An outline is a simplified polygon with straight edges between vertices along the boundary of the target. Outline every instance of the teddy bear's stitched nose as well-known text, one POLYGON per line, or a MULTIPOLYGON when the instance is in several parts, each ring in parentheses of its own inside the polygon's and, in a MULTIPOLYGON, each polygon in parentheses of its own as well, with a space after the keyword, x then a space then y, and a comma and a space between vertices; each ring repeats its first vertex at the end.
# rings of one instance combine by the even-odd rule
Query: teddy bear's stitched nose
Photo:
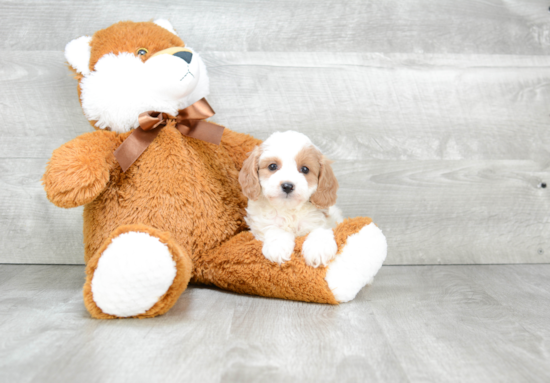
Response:
POLYGON ((191 62, 192 58, 192 53, 187 51, 182 51, 172 54, 182 59, 188 63, 188 64, 191 62))

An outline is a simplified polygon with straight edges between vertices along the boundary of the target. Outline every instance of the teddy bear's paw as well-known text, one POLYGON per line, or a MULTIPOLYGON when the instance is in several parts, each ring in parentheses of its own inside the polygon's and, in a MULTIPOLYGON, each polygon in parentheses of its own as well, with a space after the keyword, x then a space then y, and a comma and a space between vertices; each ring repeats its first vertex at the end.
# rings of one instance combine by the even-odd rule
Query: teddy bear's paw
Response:
POLYGON ((387 251, 387 244, 386 239, 382 232, 374 223, 365 226, 358 232, 349 236, 344 247, 334 260, 328 266, 325 279, 335 298, 339 302, 347 302, 355 298, 358 292, 366 285, 371 283, 374 277, 380 269, 386 257, 387 251))
POLYGON ((171 286, 177 273, 176 264, 166 244, 162 243, 158 238, 142 232, 125 232, 114 238, 110 244, 101 255, 91 283, 91 288, 94 302, 104 313, 121 317, 135 316, 144 313, 159 301, 171 286))
POLYGON ((304 242, 302 248, 302 252, 306 264, 313 267, 317 267, 321 265, 325 266, 331 260, 335 257, 337 250, 337 246, 332 229, 316 229, 310 233, 304 242))
POLYGON ((295 239, 293 235, 282 231, 279 235, 267 238, 264 243, 262 250, 263 255, 269 260, 276 263, 281 264, 286 261, 289 261, 294 250, 295 244, 295 239))

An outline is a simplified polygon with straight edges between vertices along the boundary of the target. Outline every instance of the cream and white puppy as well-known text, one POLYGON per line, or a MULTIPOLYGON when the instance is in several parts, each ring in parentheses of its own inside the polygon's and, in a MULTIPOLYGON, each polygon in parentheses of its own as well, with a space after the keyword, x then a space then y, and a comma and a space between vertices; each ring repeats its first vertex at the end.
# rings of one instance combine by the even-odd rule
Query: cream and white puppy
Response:
POLYGON ((318 148, 303 134, 293 131, 275 132, 261 145, 256 147, 245 162, 239 175, 239 179, 244 195, 249 198, 246 221, 256 239, 264 242, 263 253, 266 258, 280 264, 290 259, 295 247, 295 237, 309 234, 302 247, 302 253, 307 264, 316 267, 326 264, 336 256, 337 248, 332 229, 342 220, 341 211, 335 206, 338 183, 330 165, 330 161, 323 156, 318 148))

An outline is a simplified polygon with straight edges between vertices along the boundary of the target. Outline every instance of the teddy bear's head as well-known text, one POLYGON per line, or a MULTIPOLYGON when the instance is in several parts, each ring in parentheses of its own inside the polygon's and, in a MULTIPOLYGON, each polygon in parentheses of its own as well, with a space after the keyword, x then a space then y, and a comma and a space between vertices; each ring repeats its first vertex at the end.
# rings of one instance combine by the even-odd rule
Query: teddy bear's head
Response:
POLYGON ((65 56, 69 64, 77 74, 79 81, 80 99, 85 116, 97 128, 123 132, 139 127, 138 117, 141 112, 156 111, 176 115, 178 111, 185 108, 206 96, 209 91, 209 83, 205 66, 198 54, 184 44, 167 20, 156 20, 152 22, 120 22, 97 32, 92 36, 82 36, 68 43, 65 49, 65 56))

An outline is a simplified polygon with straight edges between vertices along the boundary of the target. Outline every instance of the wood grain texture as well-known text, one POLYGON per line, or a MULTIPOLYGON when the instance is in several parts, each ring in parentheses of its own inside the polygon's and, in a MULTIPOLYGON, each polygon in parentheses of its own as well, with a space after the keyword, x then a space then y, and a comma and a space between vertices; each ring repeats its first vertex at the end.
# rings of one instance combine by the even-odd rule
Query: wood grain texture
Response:
POLYGON ((263 139, 275 130, 296 129, 307 134, 333 159, 449 160, 466 159, 530 159, 550 164, 550 139, 548 103, 550 96, 550 58, 546 56, 448 55, 324 53, 298 53, 281 56, 275 53, 235 53, 215 52, 204 54, 211 78, 211 100, 217 111, 216 120, 263 139))
MULTIPOLYGON (((277 53, 248 53, 204 52, 203 56, 209 68, 211 83, 210 101, 217 113, 214 119, 234 130, 249 133, 263 139, 276 130, 296 129, 307 134, 333 159, 421 159, 522 159, 530 159, 550 164, 550 130, 546 128, 550 120, 547 103, 550 98, 550 58, 546 56, 445 55, 325 53, 299 53, 281 56, 277 53)), ((0 75, 0 112, 3 118, 0 124, 0 155, 4 158, 20 157, 49 158, 53 150, 63 143, 91 129, 83 115, 77 98, 76 85, 65 65, 62 52, 14 52, 0 59, 0 64, 5 70, 0 75)))
POLYGON ((3 192, 0 201, 0 226, 2 230, 0 237, 0 263, 42 263, 65 264, 82 264, 84 251, 82 229, 82 208, 68 209, 58 208, 48 201, 40 181, 43 173, 46 160, 40 159, 27 159, 23 158, 5 159, 0 159, 0 182, 3 192))
MULTIPOLYGON (((265 138, 275 130, 295 129, 308 134, 335 163, 335 169, 341 185, 339 205, 347 216, 367 215, 373 217, 386 234, 390 244, 388 264, 489 263, 546 262, 550 260, 549 232, 550 194, 539 185, 550 180, 550 132, 547 128, 550 70, 548 57, 477 56, 468 59, 459 55, 403 55, 298 53, 284 59, 274 53, 241 53, 211 52, 204 54, 212 80, 211 102, 217 112, 215 120, 233 129, 265 138)), ((29 52, 17 52, 2 61, 8 69, 0 77, 6 91, 0 95, 3 119, 0 125, 0 178, 5 190, 1 203, 0 225, 2 229, 0 262, 73 264, 82 262, 81 210, 60 210, 47 201, 39 181, 51 152, 64 142, 90 129, 78 104, 74 81, 67 72, 60 52, 47 52, 40 58, 29 52)))
POLYGON ((548 101, 550 97, 550 37, 548 5, 542 1, 418 1, 405 3, 392 0, 383 2, 347 1, 258 2, 254 1, 138 2, 90 1, 0 1, 0 45, 5 53, 0 59, 0 182, 5 193, 0 198, 0 262, 73 264, 82 262, 82 209, 61 210, 48 203, 39 181, 52 151, 67 141, 91 129, 81 112, 74 81, 64 63, 63 46, 70 40, 123 19, 144 20, 167 16, 189 45, 201 51, 212 81, 209 101, 217 112, 214 121, 265 140, 275 130, 293 129, 306 133, 334 162, 341 187, 338 204, 348 216, 371 215, 387 235, 390 247, 387 264, 531 263, 550 261, 550 188, 541 188, 542 183, 550 184, 550 138, 548 101))
POLYGON ((40 266, 0 265, 0 276, 17 275, 0 285, 0 382, 58 382, 62 381, 97 382, 133 381, 268 382, 330 382, 335 381, 358 382, 443 382, 547 382, 550 378, 550 327, 548 323, 550 291, 550 265, 466 266, 384 266, 372 287, 362 290, 353 302, 336 306, 310 304, 238 295, 208 288, 190 287, 167 315, 147 320, 100 321, 91 319, 83 306, 81 295, 84 271, 82 266, 40 266))
POLYGON ((462 263, 467 264, 500 263, 537 263, 550 261, 549 237, 550 227, 550 197, 547 188, 540 188, 541 179, 548 179, 548 169, 531 161, 480 161, 470 160, 448 161, 393 161, 373 160, 364 162, 340 161, 333 165, 341 187, 337 204, 347 216, 371 216, 387 237, 389 249, 386 264, 443 264, 462 263))
POLYGON ((518 266, 507 266, 413 267, 396 267, 386 268, 371 291, 377 290, 381 294, 372 298, 373 312, 389 342, 398 355, 410 381, 543 382, 550 380, 548 366, 550 359, 549 346, 550 327, 547 320, 549 306, 544 303, 550 299, 548 276, 548 265, 518 266))
POLYGON ((1 1, 0 46, 3 50, 59 51, 73 38, 94 32, 120 20, 145 21, 160 17, 169 19, 188 44, 198 50, 228 51, 325 52, 331 51, 352 52, 469 53, 508 54, 548 54, 550 50, 550 29, 548 25, 548 2, 541 0, 470 0, 458 2, 451 0, 405 2, 396 0, 376 1, 350 0, 343 2, 336 0, 310 0, 306 1, 282 0, 269 2, 249 0, 216 1, 208 0, 177 2, 171 0, 151 1, 66 0, 62 1, 1 1))
MULTIPOLYGON (((548 188, 540 188, 541 180, 548 179, 548 169, 530 161, 479 161, 469 160, 447 161, 398 161, 371 160, 367 161, 337 161, 333 166, 340 183, 338 205, 346 216, 370 215, 388 238, 389 254, 385 264, 522 263, 550 262, 550 248, 548 243, 550 200, 548 188)), ((43 171, 37 164, 43 160, 25 159, 0 159, 0 169, 4 179, 4 196, 0 201, 0 208, 3 212, 0 221, 4 228, 4 234, 0 238, 0 245, 4 250, 0 255, 1 262, 16 263, 39 263, 80 264, 83 260, 81 208, 67 210, 57 208, 48 202, 39 181, 43 171)))

